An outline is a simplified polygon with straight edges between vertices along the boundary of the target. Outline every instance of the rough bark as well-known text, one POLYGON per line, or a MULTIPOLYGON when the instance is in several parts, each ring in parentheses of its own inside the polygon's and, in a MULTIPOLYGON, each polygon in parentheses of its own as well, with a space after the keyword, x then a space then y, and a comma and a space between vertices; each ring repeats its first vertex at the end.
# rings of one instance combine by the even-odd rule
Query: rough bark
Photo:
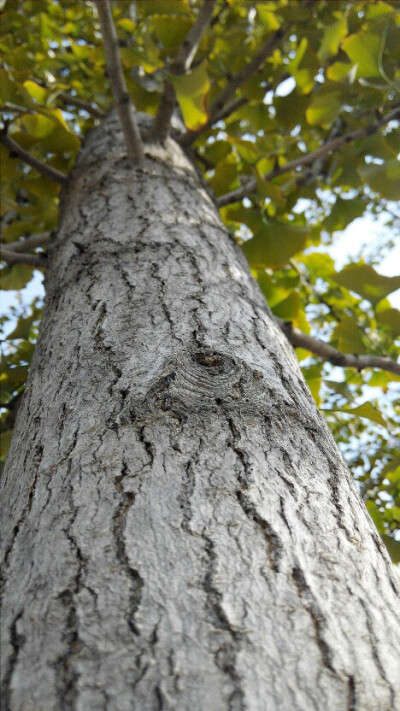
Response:
POLYGON ((131 171, 114 115, 89 136, 64 196, 61 225, 49 268, 45 314, 25 396, 21 406, 4 480, 3 708, 9 711, 156 711, 311 711, 392 711, 399 708, 400 648, 398 585, 385 550, 332 439, 304 383, 291 347, 273 321, 239 250, 225 230, 211 200, 187 159, 172 140, 164 148, 148 145, 142 168, 131 171))

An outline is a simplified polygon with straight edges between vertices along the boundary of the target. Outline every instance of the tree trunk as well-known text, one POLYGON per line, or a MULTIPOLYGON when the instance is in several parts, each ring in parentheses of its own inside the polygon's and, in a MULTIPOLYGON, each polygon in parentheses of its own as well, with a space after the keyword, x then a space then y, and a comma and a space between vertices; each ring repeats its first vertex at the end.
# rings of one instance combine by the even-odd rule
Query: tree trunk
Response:
POLYGON ((217 211, 187 158, 172 140, 163 148, 147 144, 144 167, 131 171, 114 114, 88 137, 64 195, 60 229, 48 272, 46 305, 26 393, 21 406, 4 479, 5 543, 3 622, 3 708, 9 711, 154 711, 160 709, 172 711, 392 711, 400 708, 400 628, 397 581, 387 555, 335 445, 305 385, 293 351, 273 321, 240 251, 221 223, 217 211))

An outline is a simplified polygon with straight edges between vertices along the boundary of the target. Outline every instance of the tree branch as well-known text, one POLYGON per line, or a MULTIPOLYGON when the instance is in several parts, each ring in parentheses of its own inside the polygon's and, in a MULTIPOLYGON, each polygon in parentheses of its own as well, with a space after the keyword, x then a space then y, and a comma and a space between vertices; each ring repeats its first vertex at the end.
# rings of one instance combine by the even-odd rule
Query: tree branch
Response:
POLYGON ((32 167, 45 177, 65 185, 67 181, 67 177, 65 174, 35 158, 32 154, 27 151, 3 131, 0 134, 0 142, 12 152, 18 155, 21 159, 23 161, 32 167))
POLYGON ((103 36, 106 56, 107 68, 115 104, 117 108, 127 148, 128 156, 131 161, 138 164, 144 159, 144 153, 139 129, 134 116, 133 106, 128 94, 120 57, 118 39, 114 24, 109 0, 95 0, 103 36))
POLYGON ((20 264, 24 264, 31 265, 37 267, 46 267, 46 259, 42 255, 21 253, 4 249, 1 250, 0 258, 2 261, 6 261, 9 265, 20 264))
POLYGON ((63 105, 70 105, 84 110, 91 114, 95 117, 100 118, 104 118, 106 114, 89 102, 74 96, 69 95, 64 92, 57 93, 57 98, 60 99, 63 105))
POLYGON ((369 355, 363 355, 345 354, 325 343, 304 333, 293 327, 292 323, 276 317, 273 317, 276 323, 286 336, 290 342, 295 348, 299 347, 309 351, 323 360, 331 363, 337 366, 355 368, 359 370, 366 368, 377 368, 400 375, 400 364, 394 361, 389 358, 369 355))
POLYGON ((211 105, 209 111, 210 117, 205 127, 203 127, 198 131, 188 131, 182 138, 181 145, 189 145, 196 139, 198 135, 211 125, 222 118, 221 113, 225 105, 234 95, 237 89, 256 73, 265 60, 269 57, 288 31, 288 27, 281 27, 272 34, 261 47, 257 54, 253 58, 238 74, 229 81, 211 105))
MULTIPOLYGON (((170 73, 177 76, 184 74, 189 70, 197 50, 202 37, 208 26, 211 20, 216 0, 204 0, 202 7, 200 9, 195 22, 184 39, 176 57, 170 68, 170 73)), ((174 86, 171 81, 167 80, 164 87, 154 124, 153 131, 153 136, 162 142, 169 136, 172 115, 176 103, 174 86)))
MULTIPOLYGON (((374 123, 368 125, 327 142, 314 151, 289 162, 272 170, 262 177, 267 181, 293 170, 298 167, 311 164, 311 163, 351 142, 364 138, 374 133, 391 121, 400 117, 400 108, 396 108, 374 123)), ((239 201, 254 191, 257 186, 257 180, 253 178, 241 187, 221 197, 216 201, 218 208, 239 201)))
MULTIPOLYGON (((47 232, 35 234, 28 237, 23 240, 10 243, 5 243, 4 245, 7 251, 16 252, 26 252, 33 248, 45 246, 47 244, 53 239, 55 233, 52 231, 47 232)), ((3 243, 1 246, 3 247, 3 243)))

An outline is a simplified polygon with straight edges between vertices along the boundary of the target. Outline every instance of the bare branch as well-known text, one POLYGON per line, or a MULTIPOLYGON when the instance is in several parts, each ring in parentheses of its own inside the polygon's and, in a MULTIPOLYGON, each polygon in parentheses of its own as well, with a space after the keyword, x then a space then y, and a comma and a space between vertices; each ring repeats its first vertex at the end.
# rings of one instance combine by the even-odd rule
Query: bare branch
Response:
POLYGON ((4 245, 7 251, 16 252, 26 252, 33 248, 45 246, 47 244, 54 238, 54 234, 53 230, 48 232, 35 234, 28 237, 23 240, 10 243, 4 245))
POLYGON ((376 368, 400 375, 400 364, 394 361, 389 358, 369 355, 363 355, 345 354, 325 343, 304 333, 293 327, 291 322, 285 321, 277 317, 273 317, 275 321, 291 343, 295 348, 299 347, 309 351, 323 360, 344 368, 355 368, 359 370, 367 368, 376 368))
MULTIPOLYGON (((176 57, 170 68, 170 73, 177 76, 184 74, 189 70, 202 37, 208 26, 211 20, 216 0, 204 0, 202 7, 200 9, 196 20, 183 41, 176 57)), ((167 80, 164 87, 154 124, 153 130, 153 134, 159 141, 164 141, 169 135, 171 120, 176 101, 175 98, 175 91, 172 82, 167 80)))
POLYGON ((6 262, 10 265, 17 264, 24 264, 31 265, 37 267, 46 267, 46 259, 42 255, 21 253, 4 249, 2 249, 1 252, 0 259, 6 262))
POLYGON ((21 106, 7 101, 0 107, 0 111, 5 113, 26 114, 30 114, 34 113, 31 109, 21 106))
POLYGON ((218 120, 222 118, 222 111, 225 105, 234 95, 237 89, 256 73, 264 62, 273 52, 276 47, 287 33, 288 28, 281 27, 272 34, 261 47, 258 52, 248 64, 234 77, 230 80, 214 101, 209 110, 210 117, 205 127, 203 127, 198 131, 188 131, 180 142, 184 145, 191 144, 197 137, 201 133, 218 120))
MULTIPOLYGON (((395 108, 376 122, 329 141, 314 151, 289 162, 282 166, 275 168, 263 176, 264 180, 268 181, 278 176, 289 172, 299 167, 311 164, 311 163, 351 142, 364 138, 374 133, 391 121, 400 117, 400 108, 395 108)), ((257 180, 253 178, 241 187, 221 197, 217 201, 218 208, 239 201, 254 191, 257 186, 257 180)))
POLYGON ((69 105, 77 107, 86 111, 95 117, 100 118, 104 118, 105 113, 91 103, 75 96, 72 96, 64 92, 57 93, 57 99, 60 99, 63 105, 69 105))
POLYGON ((130 160, 136 163, 140 163, 144 157, 143 147, 139 130, 135 119, 133 106, 128 94, 120 57, 118 39, 114 24, 109 0, 95 0, 102 31, 105 49, 108 73, 110 81, 115 104, 117 108, 127 148, 128 156, 130 160))
POLYGON ((45 177, 65 185, 67 181, 67 176, 60 171, 42 162, 27 151, 3 131, 0 134, 0 142, 12 152, 16 153, 21 159, 23 161, 32 167, 45 177))

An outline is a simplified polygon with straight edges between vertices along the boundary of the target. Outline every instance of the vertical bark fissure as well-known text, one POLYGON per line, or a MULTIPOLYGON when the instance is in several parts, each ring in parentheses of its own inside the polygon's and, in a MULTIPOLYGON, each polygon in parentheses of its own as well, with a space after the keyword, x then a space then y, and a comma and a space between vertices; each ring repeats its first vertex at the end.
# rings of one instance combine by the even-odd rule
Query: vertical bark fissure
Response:
POLYGON ((230 622, 224 610, 222 602, 222 595, 213 582, 214 573, 217 557, 214 541, 203 532, 202 537, 205 542, 205 551, 208 562, 203 584, 206 595, 207 610, 211 613, 213 626, 226 632, 227 636, 225 640, 214 653, 216 666, 228 677, 232 684, 233 689, 227 700, 227 711, 244 711, 245 707, 241 679, 236 668, 236 661, 240 648, 243 634, 234 628, 230 622))
POLYGON ((5 711, 12 711, 11 700, 11 682, 18 658, 19 653, 23 646, 24 642, 24 637, 18 634, 17 627, 18 622, 22 617, 24 613, 23 609, 16 614, 11 623, 9 630, 9 637, 11 648, 11 653, 9 656, 7 669, 5 671, 3 680, 2 695, 1 694, 2 704, 1 708, 5 711))
POLYGON ((306 581, 304 574, 300 567, 293 567, 292 572, 292 577, 300 599, 305 609, 309 614, 314 628, 316 641, 321 654, 322 661, 325 667, 331 672, 336 675, 337 673, 333 666, 332 655, 332 651, 329 646, 324 637, 324 629, 326 621, 321 609, 312 590, 306 581))
POLYGON ((231 439, 229 443, 233 450, 239 462, 240 468, 239 472, 236 476, 240 487, 236 492, 237 499, 246 517, 255 523, 261 532, 267 544, 267 555, 270 567, 277 573, 279 572, 279 564, 283 550, 283 546, 281 540, 267 520, 259 514, 256 507, 246 492, 251 476, 251 467, 248 454, 245 450, 238 446, 238 441, 240 438, 240 434, 232 419, 228 417, 228 424, 231 435, 231 439))
POLYGON ((391 708, 396 709, 396 696, 395 689, 388 677, 379 655, 379 645, 373 625, 368 607, 364 600, 358 597, 358 600, 364 612, 365 616, 367 629, 370 641, 372 656, 375 665, 381 677, 387 686, 390 696, 391 708))
MULTIPOLYGON (((129 559, 124 538, 124 533, 127 513, 133 505, 136 495, 132 492, 122 492, 122 499, 113 516, 113 533, 117 558, 130 582, 130 608, 128 612, 127 621, 129 628, 135 635, 139 635, 140 633, 135 622, 135 616, 140 604, 144 581, 140 575, 139 571, 131 565, 129 559)), ((119 494, 121 494, 121 484, 115 480, 115 487, 119 494)), ((125 477, 127 473, 125 464, 121 471, 121 477, 125 477)))

